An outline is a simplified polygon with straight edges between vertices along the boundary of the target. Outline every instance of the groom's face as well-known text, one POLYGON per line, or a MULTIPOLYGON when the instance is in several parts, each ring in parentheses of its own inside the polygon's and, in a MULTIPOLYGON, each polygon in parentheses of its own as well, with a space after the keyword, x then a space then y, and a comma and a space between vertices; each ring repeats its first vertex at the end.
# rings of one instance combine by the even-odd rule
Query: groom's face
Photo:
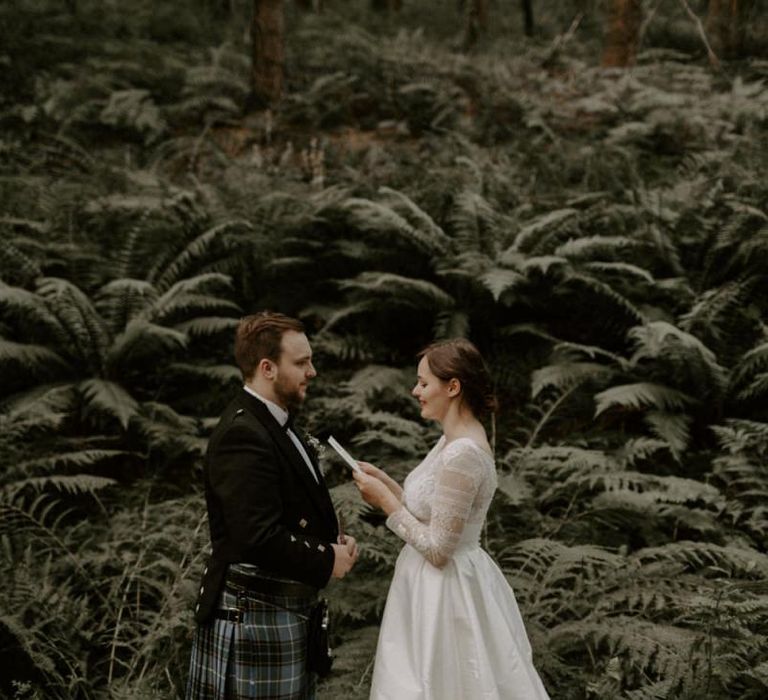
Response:
POLYGON ((276 398, 289 412, 294 412, 300 407, 306 396, 306 391, 309 381, 317 375, 312 362, 312 353, 310 344, 305 334, 294 331, 286 331, 282 337, 281 346, 281 354, 276 366, 276 374, 273 387, 276 398))

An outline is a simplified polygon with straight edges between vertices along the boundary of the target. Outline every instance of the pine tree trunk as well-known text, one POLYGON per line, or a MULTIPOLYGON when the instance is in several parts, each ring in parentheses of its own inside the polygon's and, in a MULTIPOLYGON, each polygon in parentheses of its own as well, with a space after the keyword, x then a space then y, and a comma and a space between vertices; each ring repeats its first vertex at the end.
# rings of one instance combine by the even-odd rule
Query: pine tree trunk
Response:
POLYGON ((274 105, 280 100, 283 91, 285 51, 284 40, 284 21, 282 0, 254 0, 251 28, 252 52, 252 105, 262 107, 274 105))
POLYGON ((720 57, 731 58, 741 55, 744 50, 746 27, 746 18, 749 2, 742 0, 709 0, 708 10, 706 22, 706 30, 715 53, 720 57))
POLYGON ((296 0, 296 4, 302 11, 306 12, 310 12, 321 13, 324 8, 324 0, 296 0))
POLYGON ((475 44, 481 35, 487 31, 488 21, 488 0, 470 0, 467 7, 464 41, 464 47, 469 48, 475 44))
POLYGON ((524 32, 526 36, 533 36, 534 32, 534 18, 532 4, 531 0, 522 0, 522 8, 524 28, 524 32))
POLYGON ((371 5, 372 9, 378 11, 396 12, 401 10, 402 6, 402 0, 372 0, 371 5))
POLYGON ((642 21, 642 5, 641 0, 611 0, 609 11, 601 65, 605 67, 624 67, 632 65, 635 61, 639 31, 642 21))

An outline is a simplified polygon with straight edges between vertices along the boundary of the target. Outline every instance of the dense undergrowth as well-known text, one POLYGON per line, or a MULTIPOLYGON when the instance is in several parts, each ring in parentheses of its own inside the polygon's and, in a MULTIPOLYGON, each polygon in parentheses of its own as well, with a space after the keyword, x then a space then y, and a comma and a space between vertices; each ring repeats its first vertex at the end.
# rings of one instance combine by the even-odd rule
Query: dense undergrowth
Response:
MULTIPOLYGON (((359 454, 403 478, 437 438, 409 398, 416 350, 437 336, 468 334, 483 349, 492 367, 502 407, 491 428, 501 480, 485 542, 516 591, 545 683, 554 699, 763 698, 768 690, 768 558, 765 554, 768 486, 768 183, 768 61, 758 56, 712 70, 706 63, 695 27, 675 3, 660 3, 635 67, 622 72, 599 69, 599 3, 558 3, 539 18, 539 36, 524 40, 516 14, 498 15, 487 39, 468 54, 457 51, 462 19, 429 3, 387 17, 341 3, 318 17, 288 6, 288 95, 274 112, 242 113, 249 87, 245 3, 17 2, 0 7, 0 230, 0 371, 2 375, 0 506, 0 693, 11 698, 169 698, 183 695, 195 590, 208 537, 199 473, 207 433, 240 379, 231 362, 231 332, 239 314, 268 307, 302 316, 310 330, 320 372, 302 418, 306 431, 321 436, 331 430, 359 454)), ((365 553, 353 575, 329 588, 335 614, 336 673, 322 685, 321 698, 366 698, 379 617, 399 543, 359 501, 341 466, 328 457, 324 463, 338 508, 365 553)))

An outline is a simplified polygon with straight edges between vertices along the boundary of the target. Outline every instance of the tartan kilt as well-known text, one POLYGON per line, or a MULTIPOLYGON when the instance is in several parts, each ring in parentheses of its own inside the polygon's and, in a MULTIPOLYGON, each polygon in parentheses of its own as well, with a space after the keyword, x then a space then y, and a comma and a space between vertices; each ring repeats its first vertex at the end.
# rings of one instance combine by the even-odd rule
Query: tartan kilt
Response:
POLYGON ((213 618, 202 624, 198 624, 192 648, 185 700, 315 700, 316 675, 307 670, 307 617, 316 602, 315 598, 270 595, 249 592, 227 584, 221 593, 217 610, 241 610, 239 622, 213 618))

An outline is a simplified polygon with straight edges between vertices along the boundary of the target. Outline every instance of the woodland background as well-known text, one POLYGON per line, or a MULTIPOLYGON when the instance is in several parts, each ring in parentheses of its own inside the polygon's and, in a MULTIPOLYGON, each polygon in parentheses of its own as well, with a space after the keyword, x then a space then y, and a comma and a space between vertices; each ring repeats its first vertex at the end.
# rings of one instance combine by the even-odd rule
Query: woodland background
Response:
MULTIPOLYGON (((492 429, 500 482, 484 541, 516 591, 542 676, 554 700, 768 697, 768 283, 768 5, 764 2, 542 0, 534 2, 309 2, 181 0, 10 0, 0 4, 0 464, 0 695, 9 698, 182 698, 193 623, 191 612, 208 537, 200 479, 205 438, 240 379, 231 359, 231 335, 238 316, 266 307, 306 320, 320 369, 301 421, 309 434, 333 433, 359 455, 403 478, 437 437, 410 399, 417 350, 435 337, 469 335, 489 359, 502 406, 492 429), (263 46, 250 42, 252 17, 261 21, 263 46)), ((364 548, 355 573, 331 588, 337 671, 322 685, 321 698, 366 698, 381 608, 400 543, 361 504, 343 466, 328 456, 323 460, 336 503, 364 548)))

